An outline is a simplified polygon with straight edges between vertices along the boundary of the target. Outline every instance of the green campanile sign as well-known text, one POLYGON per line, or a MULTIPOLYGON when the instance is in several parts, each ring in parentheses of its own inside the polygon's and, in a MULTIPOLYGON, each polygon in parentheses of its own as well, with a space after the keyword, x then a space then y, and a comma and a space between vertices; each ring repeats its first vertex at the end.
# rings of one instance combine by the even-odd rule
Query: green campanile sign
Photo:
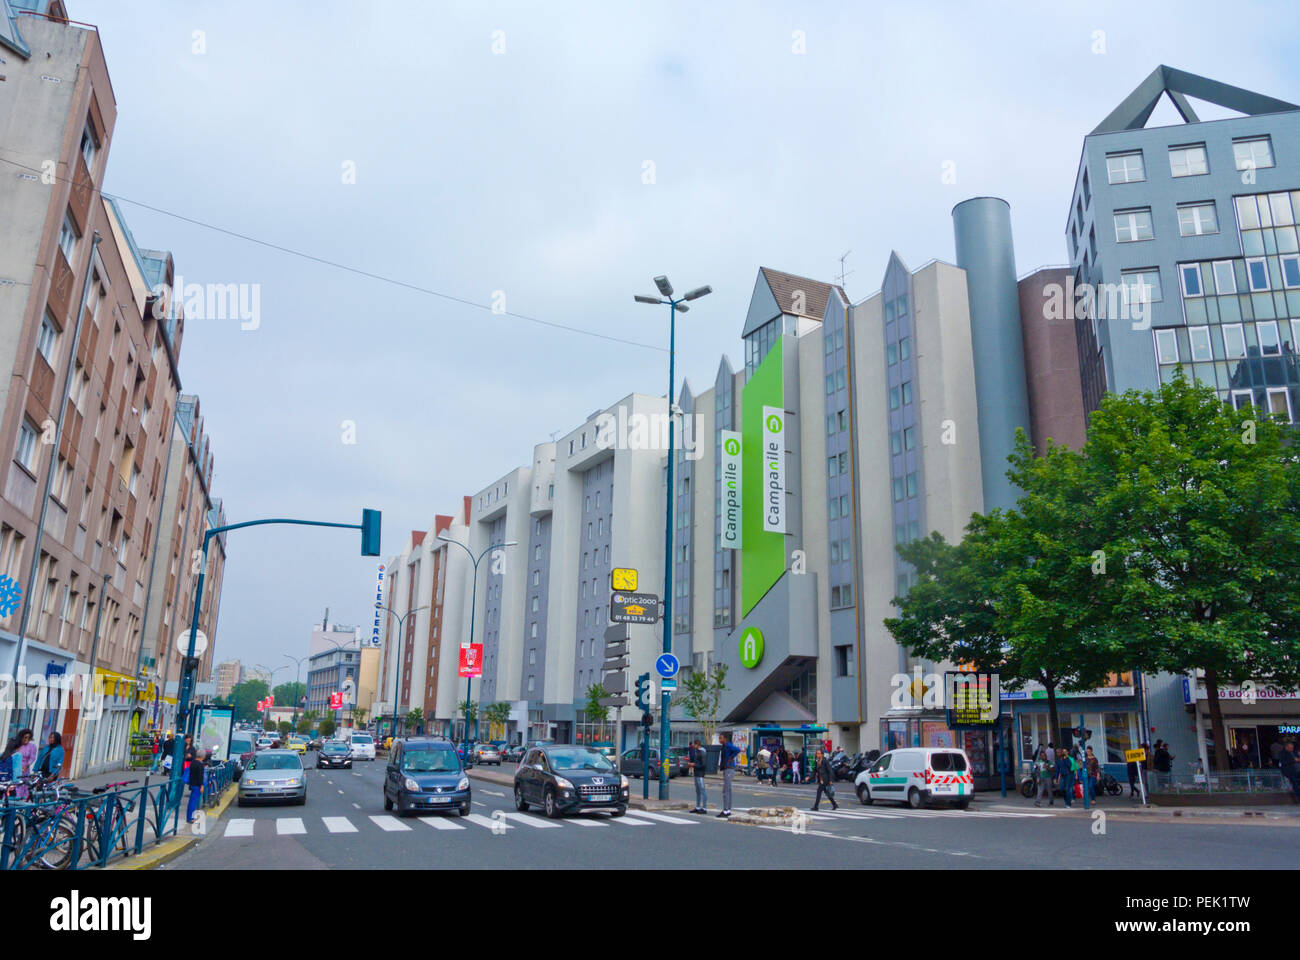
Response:
POLYGON ((761 662, 764 651, 764 642, 762 633, 757 627, 749 627, 742 632, 739 642, 739 656, 741 664, 746 668, 753 669, 761 662))

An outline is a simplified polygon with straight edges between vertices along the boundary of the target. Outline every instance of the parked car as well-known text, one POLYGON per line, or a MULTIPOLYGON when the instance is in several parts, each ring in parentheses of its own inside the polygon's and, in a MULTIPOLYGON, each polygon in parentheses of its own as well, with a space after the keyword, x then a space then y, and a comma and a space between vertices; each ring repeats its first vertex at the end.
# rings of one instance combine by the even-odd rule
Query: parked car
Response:
POLYGON ((891 800, 904 803, 915 810, 936 801, 951 801, 962 810, 968 807, 974 792, 973 776, 969 759, 964 750, 957 748, 925 748, 898 748, 883 754, 867 769, 857 775, 854 788, 861 803, 870 804, 877 800, 891 800))
POLYGON ((613 764, 598 752, 586 746, 551 744, 530 749, 514 775, 513 795, 517 810, 526 811, 533 805, 539 806, 549 818, 554 818, 573 813, 606 810, 616 817, 626 814, 629 798, 629 780, 615 769, 613 764))
POLYGON ((260 801, 285 800, 301 805, 306 802, 306 779, 300 756, 291 750, 265 750, 250 760, 238 784, 237 802, 242 808, 247 802, 260 801))
MULTIPOLYGON (((626 751, 622 754, 620 768, 621 772, 630 776, 640 778, 643 772, 643 762, 640 746, 626 751)), ((681 748, 670 748, 669 756, 670 764, 669 779, 682 775, 687 768, 684 751, 676 753, 681 748)), ((649 748, 649 779, 658 780, 660 770, 658 746, 649 748)))
POLYGON ((350 735, 349 740, 353 757, 358 760, 374 760, 376 755, 374 739, 369 733, 355 732, 350 735))
POLYGON ((349 745, 342 741, 331 740, 325 742, 317 755, 316 768, 344 768, 351 769, 353 759, 349 745))
POLYGON ((471 808, 471 785, 460 759, 448 740, 430 737, 414 737, 396 741, 388 762, 383 789, 384 809, 396 809, 399 816, 419 810, 429 810, 455 812, 462 816, 469 815, 471 808))
POLYGON ((480 743, 473 750, 473 758, 475 763, 501 765, 501 755, 498 749, 490 743, 480 743))
POLYGON ((239 730, 232 733, 229 748, 229 759, 234 762, 232 774, 232 779, 237 782, 240 778, 249 761, 253 758, 258 749, 256 738, 250 733, 245 730, 239 730))
POLYGON ((507 762, 517 763, 521 761, 526 751, 522 744, 515 745, 506 747, 502 754, 502 759, 507 762))

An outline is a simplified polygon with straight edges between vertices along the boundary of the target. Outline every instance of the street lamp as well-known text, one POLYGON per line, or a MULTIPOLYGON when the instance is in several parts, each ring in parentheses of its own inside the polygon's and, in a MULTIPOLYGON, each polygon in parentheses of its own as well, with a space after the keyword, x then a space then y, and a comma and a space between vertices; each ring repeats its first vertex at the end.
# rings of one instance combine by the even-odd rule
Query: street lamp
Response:
MULTIPOLYGON (((487 546, 476 558, 470 548, 459 541, 450 538, 444 533, 437 536, 438 540, 448 543, 453 543, 466 550, 473 564, 472 579, 471 621, 470 625, 469 644, 473 643, 476 608, 477 570, 480 562, 486 554, 496 549, 518 545, 516 540, 487 546)), ((467 690, 464 715, 464 735, 463 739, 468 740, 469 721, 468 716, 471 695, 472 677, 467 676, 467 690)), ((474 740, 478 738, 478 716, 476 711, 474 740)))
MULTIPOLYGON (((669 381, 667 400, 669 415, 665 541, 665 582, 663 594, 663 653, 671 653, 672 611, 674 476, 674 419, 672 414, 675 394, 675 319, 678 312, 686 312, 688 308, 683 301, 692 301, 713 292, 711 286, 706 285, 693 289, 680 298, 673 299, 673 287, 666 276, 657 276, 654 281, 660 293, 660 298, 635 295, 635 302, 670 306, 669 381)), ((669 708, 671 693, 662 690, 661 703, 661 717, 659 797, 666 800, 669 795, 667 768, 669 756, 669 708)))
POLYGON ((422 605, 407 611, 405 614, 398 614, 389 607, 381 607, 384 611, 398 618, 398 640, 395 678, 392 735, 395 739, 397 734, 398 704, 402 671, 401 646, 403 638, 403 625, 406 618, 411 614, 429 607, 429 605, 422 605))
POLYGON ((297 689, 300 679, 301 664, 303 660, 309 658, 296 658, 286 654, 286 658, 294 661, 296 665, 295 681, 294 688, 294 711, 292 723, 292 732, 297 733, 299 695, 297 689))
MULTIPOLYGON (((255 667, 263 671, 267 677, 268 692, 270 693, 273 688, 273 680, 274 674, 282 670, 287 670, 289 666, 283 665, 273 669, 261 664, 254 664, 255 667)), ((263 729, 265 730, 266 717, 264 715, 263 720, 263 729)))

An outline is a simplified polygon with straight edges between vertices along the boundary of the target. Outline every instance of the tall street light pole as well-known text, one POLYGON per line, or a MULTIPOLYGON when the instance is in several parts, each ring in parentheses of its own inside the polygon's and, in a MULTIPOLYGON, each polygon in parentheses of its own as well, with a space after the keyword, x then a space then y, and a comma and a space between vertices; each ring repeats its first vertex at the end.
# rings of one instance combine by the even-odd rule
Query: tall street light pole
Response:
MULTIPOLYGON (((488 546, 476 558, 468 546, 441 533, 437 539, 447 543, 453 543, 466 550, 472 561, 472 585, 471 618, 469 638, 469 644, 473 645, 476 607, 477 571, 480 561, 490 552, 497 549, 518 545, 518 541, 509 541, 488 546)), ((464 716, 464 734, 462 741, 469 739, 469 707, 471 700, 472 677, 466 676, 467 688, 464 716)), ((478 714, 476 710, 474 739, 477 740, 478 732, 478 714)))
MULTIPOLYGON (((669 379, 667 402, 669 415, 665 541, 665 576, 663 598, 663 653, 671 653, 673 581, 674 461, 675 348, 675 320, 678 312, 687 312, 685 301, 695 300, 712 292, 711 286, 706 285, 690 291, 680 298, 673 299, 673 288, 666 275, 653 278, 662 297, 634 296, 638 303, 670 306, 669 379)), ((661 690, 660 710, 661 714, 659 798, 665 800, 669 798, 670 691, 661 690)))
POLYGON ((398 638, 394 691, 393 724, 391 734, 396 739, 397 732, 398 704, 402 671, 401 647, 404 636, 403 625, 406 618, 411 614, 423 609, 427 609, 429 605, 423 605, 412 609, 400 615, 388 607, 381 608, 398 619, 398 638))
POLYGON ((297 690, 300 679, 301 664, 304 658, 296 658, 286 654, 286 658, 294 661, 296 665, 295 682, 294 709, 291 733, 297 733, 298 713, 298 706, 301 699, 297 690))
MULTIPOLYGON (((261 664, 254 664, 255 667, 264 671, 267 676, 268 695, 272 695, 273 691, 273 678, 275 673, 288 669, 287 665, 280 666, 273 669, 261 664)), ((263 730, 266 730, 266 723, 269 717, 269 709, 264 711, 263 722, 263 730)))

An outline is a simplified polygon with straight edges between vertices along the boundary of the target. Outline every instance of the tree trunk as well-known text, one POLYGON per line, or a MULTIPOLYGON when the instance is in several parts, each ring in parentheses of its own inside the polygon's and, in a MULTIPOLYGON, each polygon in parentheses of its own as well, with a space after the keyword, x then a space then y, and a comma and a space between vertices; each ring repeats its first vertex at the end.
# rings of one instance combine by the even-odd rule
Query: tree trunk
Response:
POLYGON ((1056 697, 1056 684, 1049 676, 1042 681, 1047 694, 1049 710, 1049 742, 1053 741, 1061 729, 1059 721, 1058 709, 1056 697))
POLYGON ((1218 771, 1225 772, 1230 769, 1229 753, 1225 733, 1217 680, 1217 671, 1208 667, 1205 671, 1205 683, 1214 740, 1214 766, 1218 771))

